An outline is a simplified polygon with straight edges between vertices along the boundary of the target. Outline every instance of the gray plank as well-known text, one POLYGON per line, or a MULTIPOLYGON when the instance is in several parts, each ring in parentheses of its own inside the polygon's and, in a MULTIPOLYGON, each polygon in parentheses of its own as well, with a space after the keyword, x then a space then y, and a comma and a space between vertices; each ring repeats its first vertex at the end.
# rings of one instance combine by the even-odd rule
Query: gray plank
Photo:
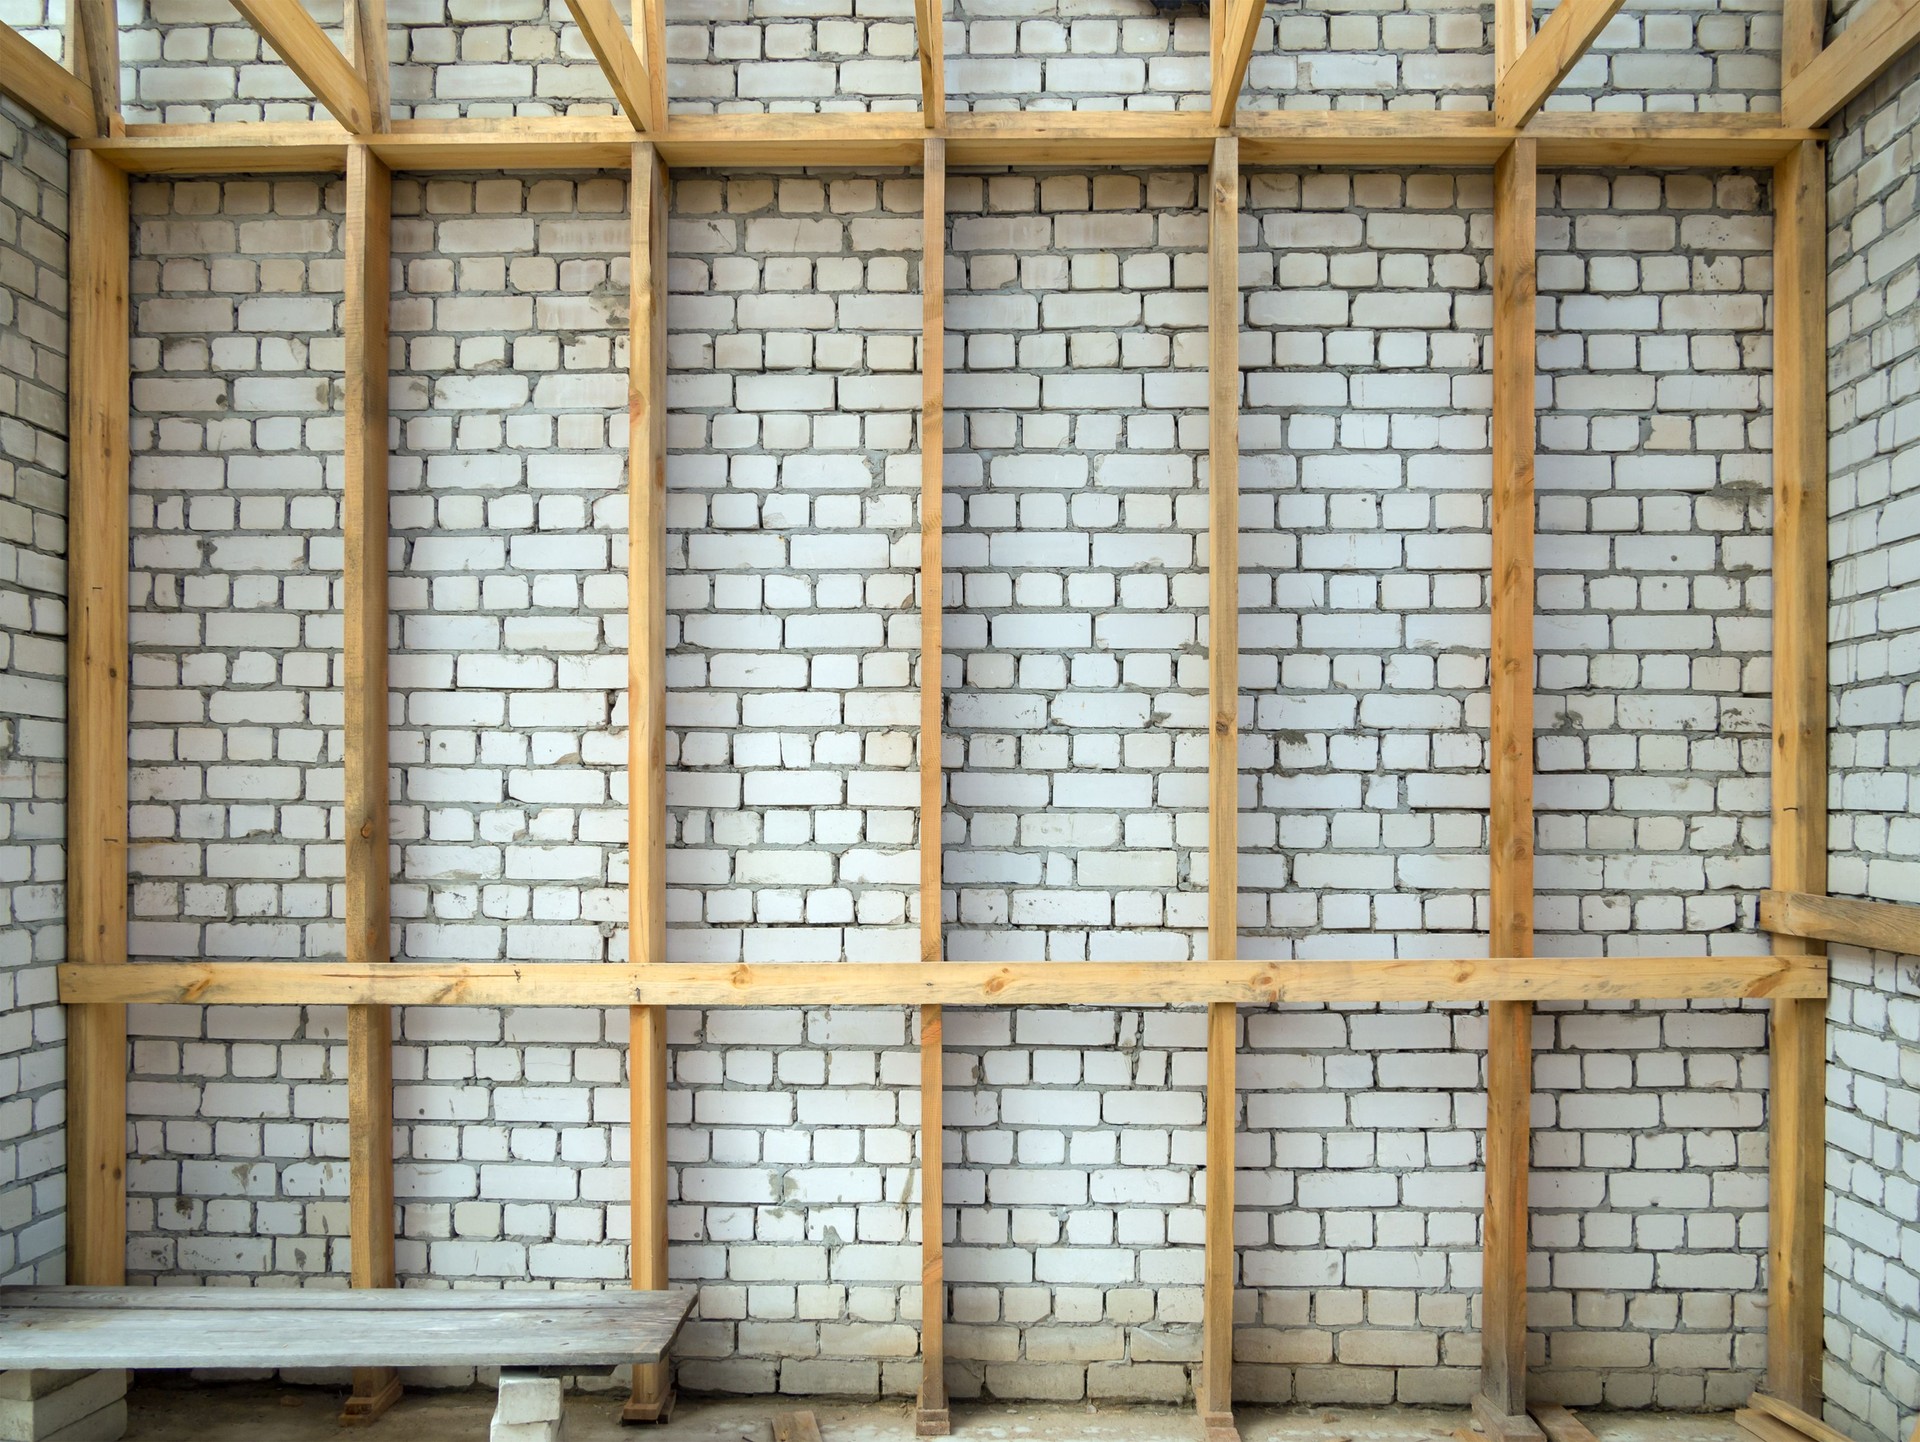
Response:
POLYGON ((406 1289, 335 1289, 176 1287, 89 1288, 52 1286, 0 1286, 0 1308, 54 1307, 63 1309, 297 1311, 509 1311, 604 1310, 665 1315, 682 1312, 692 1292, 615 1289, 581 1291, 406 1289))

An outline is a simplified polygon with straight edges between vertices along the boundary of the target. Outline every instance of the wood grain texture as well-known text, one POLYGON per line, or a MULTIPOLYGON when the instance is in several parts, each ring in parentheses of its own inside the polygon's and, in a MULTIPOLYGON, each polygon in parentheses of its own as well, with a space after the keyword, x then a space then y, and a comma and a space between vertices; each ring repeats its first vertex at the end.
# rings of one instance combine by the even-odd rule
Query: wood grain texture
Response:
POLYGON ((1742 1439, 1752 1438, 1762 1442, 1809 1442, 1809 1435, 1762 1410, 1749 1408, 1736 1410, 1734 1417, 1737 1433, 1742 1439))
POLYGON ((1530 1415, 1551 1442, 1597 1442, 1595 1435, 1573 1412, 1563 1406, 1548 1404, 1534 1404, 1530 1409, 1530 1415))
POLYGON ((7 25, 0 22, 0 91, 69 137, 93 137, 102 134, 94 113, 92 91, 84 82, 7 25))
POLYGON ((655 86, 650 67, 610 0, 566 0, 567 6, 607 80, 622 111, 635 130, 652 134, 660 128, 660 117, 655 108, 655 86))
MULTIPOLYGON (((1535 447, 1537 143, 1519 139, 1495 167, 1492 353, 1492 570, 1490 673, 1490 879, 1491 945, 1499 954, 1528 955, 1533 951, 1534 907, 1533 755, 1534 751, 1535 447)), ((1527 1282, 1532 1003, 1497 1001, 1490 1007, 1482 1308, 1482 1396, 1502 1417, 1523 1417, 1527 1411, 1527 1282)))
MULTIPOLYGON (((1751 1398, 1752 1408, 1777 1420, 1813 1442, 1854 1442, 1851 1438, 1805 1410, 1763 1392, 1754 1392, 1751 1398)), ((1747 1414, 1742 1412, 1736 1414, 1736 1419, 1747 1414)))
MULTIPOLYGON (((116 970, 127 959, 129 436, 130 219, 128 178, 97 155, 72 154, 69 175, 70 260, 69 425, 67 931, 71 957, 90 968, 116 970)), ((74 1282, 117 1286, 124 1278, 126 1239, 126 1018, 124 1005, 104 999, 70 1010, 67 1018, 68 1276, 74 1282)))
POLYGON ((1920 0, 1870 0, 1850 11, 1846 27, 1782 86, 1781 113, 1784 123, 1796 126, 1818 126, 1826 122, 1906 52, 1920 37, 1920 0))
MULTIPOLYGON (((345 468, 343 511, 343 702, 346 946, 349 961, 375 965, 391 959, 388 727, 388 427, 391 177, 386 165, 360 144, 348 156, 344 282, 345 468)), ((392 1037, 391 1008, 375 1005, 348 1008, 349 1228, 352 1284, 358 1288, 389 1288, 395 1285, 395 1232, 392 1037)), ((397 1401, 397 1376, 390 1367, 358 1369, 343 1417, 354 1422, 370 1421, 397 1401)))
POLYGON ((1494 110, 1496 124, 1514 129, 1525 127, 1585 54, 1625 0, 1559 0, 1550 16, 1507 66, 1499 67, 1494 110))
POLYGON ((1783 85, 1790 82, 1804 71, 1824 48, 1829 0, 1783 0, 1781 18, 1781 75, 1783 85))
POLYGON ((1212 32, 1210 109, 1212 122, 1218 128, 1228 128, 1233 124, 1251 55, 1266 6, 1266 0, 1214 0, 1209 12, 1219 14, 1221 19, 1212 32))
POLYGON ((228 962, 146 963, 128 968, 65 964, 59 968, 60 999, 65 1003, 494 1005, 629 1006, 1173 1005, 1351 1002, 1825 997, 1828 982, 1824 957, 1655 957, 1153 962, 743 964, 739 963, 402 963, 358 967, 342 962, 228 962))
POLYGON ((123 133, 124 125, 120 112, 121 72, 118 16, 114 0, 70 0, 68 33, 70 62, 86 91, 92 115, 94 135, 108 136, 123 133))
POLYGON ((772 1423, 773 1442, 821 1442, 821 1435, 814 1415, 810 1410, 775 1414, 772 1423))
POLYGON ((235 7, 341 125, 356 136, 377 132, 368 84, 298 0, 233 0, 235 7))
POLYGON ((922 124, 930 131, 941 130, 946 122, 946 98, 944 65, 943 0, 914 0, 914 14, 922 99, 922 124))
POLYGON ((1849 945, 1910 956, 1920 955, 1920 905, 1824 896, 1812 893, 1769 890, 1761 895, 1760 926, 1776 936, 1849 945))
MULTIPOLYGON (((1774 434, 1772 880, 1774 890, 1823 894, 1827 888, 1827 377, 1825 356, 1826 236, 1825 156, 1821 145, 1808 141, 1775 169, 1774 434)), ((1809 1413, 1820 1407, 1822 1355, 1825 1001, 1807 999, 1777 1004, 1772 1020, 1769 1115, 1768 1391, 1809 1413)), ((1783 957, 1815 952, 1817 943, 1776 936, 1774 950, 1783 957)))
MULTIPOLYGON (((943 952, 943 824, 944 378, 946 211, 946 152, 944 140, 934 136, 925 142, 923 170, 921 497, 919 736, 919 929, 921 962, 938 964, 943 952)), ((921 1372, 916 1417, 916 1435, 946 1435, 949 1428, 945 1357, 943 1012, 937 1003, 920 1008, 921 1372)))
POLYGON ((1231 1003, 1213 1003, 1208 1012, 1202 1359, 1195 1400, 1210 1429, 1232 1424, 1233 1309, 1236 1265, 1234 1242, 1235 1156, 1237 1125, 1237 1007, 1231 1003))
POLYGON ((387 132, 391 126, 391 88, 386 0, 344 0, 343 12, 347 60, 366 86, 374 132, 387 132))
POLYGON ((1532 0, 1494 0, 1493 15, 1495 74, 1496 90, 1508 70, 1517 62, 1529 42, 1533 30, 1532 13, 1532 0))
MULTIPOLYGON (((630 158, 629 574, 629 955, 639 973, 662 963, 666 955, 666 440, 667 390, 666 331, 668 174, 657 146, 644 142, 633 145, 630 158)), ((661 1289, 667 1285, 667 1015, 659 1005, 638 1004, 629 1012, 630 1162, 632 1281, 636 1289, 661 1289)), ((624 1420, 660 1420, 672 1410, 672 1386, 668 1364, 636 1365, 624 1420)))

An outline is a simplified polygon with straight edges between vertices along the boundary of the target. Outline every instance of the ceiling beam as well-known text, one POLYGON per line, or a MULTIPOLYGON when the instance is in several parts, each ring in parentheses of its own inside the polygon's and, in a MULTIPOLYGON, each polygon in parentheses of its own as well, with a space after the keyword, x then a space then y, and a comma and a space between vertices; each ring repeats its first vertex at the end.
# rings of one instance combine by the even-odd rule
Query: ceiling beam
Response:
POLYGON ((1621 6, 1624 0, 1558 0, 1555 10, 1497 78, 1494 112, 1497 125, 1516 129, 1525 126, 1584 55, 1621 6))
POLYGON ((607 79, 622 110, 637 132, 654 135, 661 127, 655 104, 656 87, 649 59, 640 49, 645 43, 644 29, 638 42, 614 9, 611 0, 567 0, 567 5, 607 79))
POLYGON ((923 121, 926 129, 937 132, 945 125, 946 103, 944 68, 943 0, 914 0, 914 10, 918 58, 921 80, 923 121))
POLYGON ((376 133, 375 112, 367 82, 297 0, 233 0, 236 8, 333 116, 352 134, 376 133))
POLYGON ((1223 21, 1213 28, 1211 62, 1211 112, 1213 125, 1225 129, 1232 125, 1255 39, 1265 8, 1265 0, 1216 0, 1216 7, 1223 12, 1223 21))
POLYGON ((95 118, 91 91, 85 83, 32 44, 13 27, 0 22, 0 91, 67 136, 90 138, 101 134, 95 118))
POLYGON ((1793 126, 1822 124, 1869 84, 1920 38, 1920 0, 1870 0, 1853 12, 1855 17, 1844 30, 1783 86, 1781 108, 1784 122, 1793 126))

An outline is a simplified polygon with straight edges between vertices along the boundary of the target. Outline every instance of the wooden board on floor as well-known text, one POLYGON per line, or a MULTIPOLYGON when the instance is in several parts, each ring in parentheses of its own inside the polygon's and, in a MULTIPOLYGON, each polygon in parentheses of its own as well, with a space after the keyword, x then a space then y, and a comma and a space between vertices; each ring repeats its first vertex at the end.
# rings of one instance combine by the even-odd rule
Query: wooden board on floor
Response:
POLYGON ((1744 1436, 1762 1442, 1809 1442, 1808 1435, 1773 1416, 1756 1409, 1738 1409, 1733 1416, 1736 1426, 1744 1436))
MULTIPOLYGON (((1751 1397, 1752 1409, 1766 1414, 1816 1442, 1854 1442, 1847 1435, 1800 1408, 1765 1393, 1756 1392, 1751 1397)), ((1736 1414, 1736 1421, 1744 1414, 1736 1414)))
POLYGON ((1535 1404, 1530 1407, 1530 1415, 1551 1442, 1598 1442, 1593 1433, 1573 1412, 1563 1406, 1551 1404, 1535 1404))
POLYGON ((775 1414, 772 1426, 774 1442, 821 1442, 821 1435, 814 1415, 810 1410, 775 1414))

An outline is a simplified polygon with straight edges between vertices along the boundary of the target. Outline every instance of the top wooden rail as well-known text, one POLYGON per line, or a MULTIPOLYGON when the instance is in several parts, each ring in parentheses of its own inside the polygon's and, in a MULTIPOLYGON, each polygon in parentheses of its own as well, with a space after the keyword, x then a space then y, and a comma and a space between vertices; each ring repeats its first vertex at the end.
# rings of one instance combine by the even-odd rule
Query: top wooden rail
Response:
MULTIPOLYGON (((1541 166, 1765 166, 1823 132, 1785 127, 1778 116, 1614 113, 1541 114, 1522 130, 1501 126, 1487 113, 1243 111, 1229 130, 1216 127, 1205 113, 1077 111, 948 115, 944 131, 949 166, 1204 165, 1221 136, 1238 136, 1243 165, 1491 166, 1522 135, 1537 141, 1541 166)), ((343 172, 349 145, 363 142, 390 169, 418 172, 618 168, 628 165, 636 134, 628 119, 619 117, 524 117, 394 121, 390 131, 355 135, 331 121, 127 126, 125 135, 75 140, 122 170, 140 174, 343 172)), ((675 116, 652 138, 670 166, 918 166, 927 134, 917 112, 860 114, 675 116)))
POLYGON ((948 961, 891 963, 514 963, 174 962, 62 965, 59 970, 60 1001, 70 1004, 108 1003, 597 1006, 1153 1005, 1606 1000, 1825 996, 1825 959, 1805 956, 1678 956, 1654 957, 1221 961, 1142 963, 979 963, 948 961))

